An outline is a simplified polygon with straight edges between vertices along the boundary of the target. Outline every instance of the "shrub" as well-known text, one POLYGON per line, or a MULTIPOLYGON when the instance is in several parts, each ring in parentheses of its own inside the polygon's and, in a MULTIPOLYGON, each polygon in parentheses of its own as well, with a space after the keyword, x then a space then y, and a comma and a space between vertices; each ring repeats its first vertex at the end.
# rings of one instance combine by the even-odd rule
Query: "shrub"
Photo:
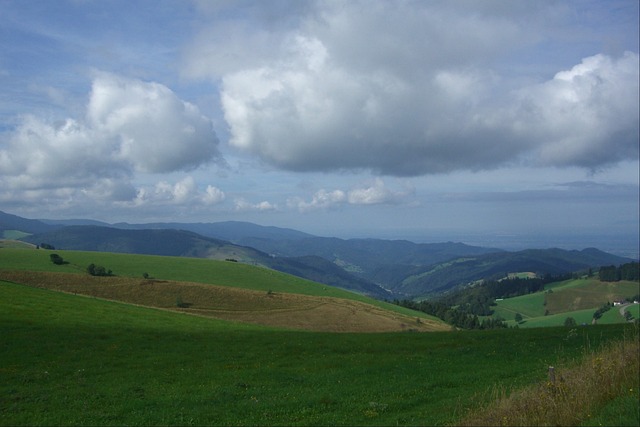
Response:
POLYGON ((181 308, 187 308, 191 306, 191 304, 183 301, 181 295, 178 295, 176 299, 176 307, 181 308))
POLYGON ((55 253, 51 254, 50 253, 50 258, 53 264, 60 265, 64 264, 64 259, 59 255, 55 253))
POLYGON ((91 263, 87 268, 87 273, 93 276, 111 276, 113 275, 112 270, 107 270, 105 267, 101 266, 91 263))

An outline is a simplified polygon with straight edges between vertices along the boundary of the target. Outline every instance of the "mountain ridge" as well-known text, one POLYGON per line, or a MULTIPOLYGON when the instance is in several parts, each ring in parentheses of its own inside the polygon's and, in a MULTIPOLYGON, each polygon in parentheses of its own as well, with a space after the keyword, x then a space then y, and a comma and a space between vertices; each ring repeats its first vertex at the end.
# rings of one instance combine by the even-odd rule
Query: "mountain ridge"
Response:
POLYGON ((406 240, 362 239, 342 239, 334 237, 319 237, 296 230, 236 221, 213 223, 168 223, 96 225, 92 220, 58 220, 47 223, 36 220, 29 220, 0 212, 0 231, 24 227, 23 231, 36 234, 21 239, 36 244, 47 243, 63 249, 93 250, 224 259, 261 265, 319 282, 385 299, 392 297, 419 297, 442 292, 477 280, 492 278, 519 271, 530 271, 542 274, 557 274, 627 262, 632 259, 612 255, 595 248, 587 248, 580 251, 559 249, 529 249, 513 252, 455 242, 433 243, 416 243, 406 240), (75 222, 81 225, 68 225, 75 222))

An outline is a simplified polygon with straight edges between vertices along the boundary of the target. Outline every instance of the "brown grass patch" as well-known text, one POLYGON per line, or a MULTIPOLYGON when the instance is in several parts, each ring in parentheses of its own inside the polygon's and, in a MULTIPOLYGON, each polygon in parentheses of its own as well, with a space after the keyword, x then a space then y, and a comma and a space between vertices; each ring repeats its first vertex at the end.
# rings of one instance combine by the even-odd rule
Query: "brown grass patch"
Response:
POLYGON ((449 326, 427 319, 417 319, 360 302, 338 298, 279 293, 272 293, 198 283, 140 279, 123 277, 97 277, 86 275, 66 273, 0 270, 0 279, 29 286, 157 308, 214 318, 287 328, 331 332, 350 332, 437 331, 449 330, 449 326))
POLYGON ((608 402, 618 397, 638 394, 638 380, 640 373, 640 347, 636 330, 636 335, 611 343, 602 350, 586 354, 578 366, 561 369, 550 368, 548 381, 531 387, 509 393, 500 388, 493 391, 491 397, 492 402, 489 407, 469 415, 465 418, 456 425, 469 426, 567 426, 578 425, 587 420, 608 402))

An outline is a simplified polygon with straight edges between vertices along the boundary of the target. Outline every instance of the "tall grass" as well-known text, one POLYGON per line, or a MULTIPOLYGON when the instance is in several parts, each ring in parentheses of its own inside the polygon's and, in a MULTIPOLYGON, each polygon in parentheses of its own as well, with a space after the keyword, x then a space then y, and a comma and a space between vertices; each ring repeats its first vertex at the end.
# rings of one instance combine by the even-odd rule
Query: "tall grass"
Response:
POLYGON ((585 350, 584 358, 579 364, 565 368, 549 367, 549 380, 508 394, 504 388, 495 388, 492 394, 495 401, 487 408, 469 415, 457 424, 469 426, 501 425, 516 426, 524 426, 535 425, 539 426, 590 425, 640 425, 639 383, 640 371, 638 328, 634 333, 626 336, 622 339, 611 342, 596 351, 585 350), (608 415, 606 420, 599 419, 603 414, 597 415, 607 407, 613 407, 615 416, 608 415))

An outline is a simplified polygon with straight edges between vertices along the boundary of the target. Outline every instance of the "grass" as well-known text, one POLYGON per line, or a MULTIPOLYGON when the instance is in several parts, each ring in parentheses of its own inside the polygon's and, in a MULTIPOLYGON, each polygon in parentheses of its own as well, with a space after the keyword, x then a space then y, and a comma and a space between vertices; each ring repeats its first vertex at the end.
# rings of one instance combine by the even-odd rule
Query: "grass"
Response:
POLYGON ((640 304, 633 304, 635 305, 627 306, 626 311, 629 311, 635 320, 636 319, 640 319, 640 304))
POLYGON ((547 366, 570 362, 580 355, 586 343, 595 350, 610 340, 622 337, 630 326, 610 325, 579 328, 572 333, 565 328, 554 328, 418 334, 407 333, 345 334, 294 332, 202 318, 5 283, 0 284, 0 424, 7 425, 315 425, 439 425, 456 423, 462 415, 487 403, 488 397, 476 398, 492 387, 511 390, 542 381, 547 376, 547 366))
POLYGON ((638 294, 640 290, 637 282, 624 281, 616 282, 602 282, 595 278, 577 279, 565 283, 564 286, 554 289, 552 293, 547 294, 547 309, 553 314, 603 306, 602 305, 607 302, 611 302, 638 294))
POLYGON ((35 247, 34 245, 24 242, 17 240, 13 240, 20 237, 19 235, 10 233, 5 230, 2 235, 0 232, 0 249, 4 248, 23 249, 34 249, 35 247))
POLYGON ((58 251, 14 249, 0 249, 0 269, 77 273, 85 273, 86 266, 92 263, 112 269, 115 275, 123 277, 142 278, 144 272, 156 279, 203 283, 265 292, 286 293, 348 299, 369 304, 404 315, 437 321, 435 317, 334 287, 328 286, 265 268, 241 263, 197 258, 173 257, 97 252, 75 251, 58 251), (61 266, 55 265, 50 260, 50 253, 56 253, 69 263, 61 266))
POLYGON ((4 231, 0 231, 0 238, 5 239, 16 240, 29 235, 29 233, 27 233, 17 230, 2 230, 4 231))
POLYGON ((438 321, 408 316, 349 299, 257 291, 232 287, 197 283, 122 277, 98 277, 72 273, 42 272, 19 270, 0 270, 0 279, 40 288, 158 308, 209 317, 296 329, 332 332, 385 332, 410 330, 422 332, 450 330, 450 326, 438 321))
MULTIPOLYGON (((576 321, 577 325, 591 325, 593 316, 595 309, 589 309, 585 310, 581 310, 568 313, 563 313, 552 315, 538 317, 527 319, 518 325, 520 328, 528 328, 549 327, 563 325, 565 321, 568 317, 572 317, 576 321)), ((620 321, 615 322, 599 322, 599 324, 612 323, 623 323, 620 321)), ((509 326, 514 326, 516 322, 512 322, 509 326)))
POLYGON ((535 293, 506 299, 497 302, 497 306, 493 308, 495 315, 500 316, 508 320, 512 320, 516 313, 520 313, 524 319, 544 316, 545 307, 544 306, 544 301, 545 295, 542 293, 535 293))
POLYGON ((458 423, 462 425, 497 425, 520 426, 536 425, 540 426, 604 425, 639 425, 640 421, 639 389, 640 383, 640 361, 639 356, 640 346, 637 327, 634 333, 621 340, 613 342, 596 351, 588 351, 580 363, 560 369, 550 367, 548 380, 509 394, 499 389, 493 393, 499 397, 487 408, 472 414, 458 423))
MULTIPOLYGON (((638 294, 640 289, 637 282, 622 281, 618 282, 601 282, 596 278, 589 278, 585 279, 576 279, 548 284, 545 291, 516 297, 499 300, 494 308, 494 316, 499 316, 507 320, 509 325, 515 325, 514 317, 516 313, 520 313, 525 321, 518 323, 519 327, 542 327, 563 325, 566 318, 571 316, 579 324, 590 324, 595 311, 607 302, 611 302, 638 294)), ((618 307, 614 307, 599 319, 599 324, 622 323, 626 321, 619 313, 618 307)), ((632 305, 630 308, 632 315, 636 309, 632 305)))

